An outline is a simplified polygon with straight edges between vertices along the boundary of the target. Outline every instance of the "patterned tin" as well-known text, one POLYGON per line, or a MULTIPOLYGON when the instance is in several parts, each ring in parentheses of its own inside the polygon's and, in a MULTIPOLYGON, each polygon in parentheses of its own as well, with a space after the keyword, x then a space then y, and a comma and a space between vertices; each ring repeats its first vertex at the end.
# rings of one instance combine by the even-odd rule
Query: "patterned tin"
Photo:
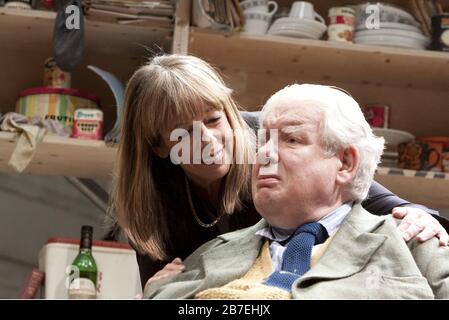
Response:
POLYGON ((73 129, 72 136, 74 138, 83 139, 102 140, 103 136, 103 111, 96 109, 77 109, 75 112, 73 129))

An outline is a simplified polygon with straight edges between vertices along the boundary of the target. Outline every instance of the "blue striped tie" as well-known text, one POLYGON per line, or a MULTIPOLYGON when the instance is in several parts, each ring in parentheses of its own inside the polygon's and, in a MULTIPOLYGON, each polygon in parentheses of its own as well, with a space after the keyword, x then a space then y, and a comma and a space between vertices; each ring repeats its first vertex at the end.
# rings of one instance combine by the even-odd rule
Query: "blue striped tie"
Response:
POLYGON ((320 224, 316 222, 312 222, 303 225, 296 230, 294 235, 287 245, 286 249, 283 255, 282 270, 273 272, 265 282, 266 285, 278 287, 290 292, 294 281, 310 269, 312 246, 323 243, 328 237, 326 229, 320 224))

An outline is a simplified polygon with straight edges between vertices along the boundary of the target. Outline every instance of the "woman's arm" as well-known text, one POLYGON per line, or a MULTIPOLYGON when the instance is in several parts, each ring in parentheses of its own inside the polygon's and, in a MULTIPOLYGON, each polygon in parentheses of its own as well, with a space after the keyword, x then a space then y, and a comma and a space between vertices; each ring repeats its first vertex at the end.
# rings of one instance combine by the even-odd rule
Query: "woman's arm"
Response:
POLYGON ((433 210, 421 205, 412 204, 408 201, 401 198, 394 194, 389 190, 380 184, 374 181, 371 186, 369 190, 368 197, 361 203, 364 209, 375 215, 383 215, 388 214, 392 212, 393 208, 397 207, 406 206, 419 208, 433 215, 439 215, 438 211, 433 210))

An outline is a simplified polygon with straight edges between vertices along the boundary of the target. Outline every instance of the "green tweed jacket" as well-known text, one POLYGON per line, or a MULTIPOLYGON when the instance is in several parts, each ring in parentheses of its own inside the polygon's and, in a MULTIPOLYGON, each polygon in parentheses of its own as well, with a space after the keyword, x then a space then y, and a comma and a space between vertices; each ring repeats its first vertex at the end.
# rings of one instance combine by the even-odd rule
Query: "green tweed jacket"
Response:
MULTIPOLYGON (((415 239, 405 243, 397 229, 397 221, 390 216, 373 216, 359 205, 355 205, 346 218, 317 264, 295 282, 292 287, 292 294, 294 299, 418 299, 449 298, 449 247, 440 247, 436 237, 420 245, 415 239)), ((258 255, 264 239, 255 234, 257 230, 266 227, 267 223, 263 220, 251 227, 222 235, 200 247, 185 260, 186 271, 172 278, 161 279, 152 283, 145 288, 144 297, 155 299, 168 299, 191 298, 197 293, 206 289, 222 286, 244 275, 252 265, 258 255)))

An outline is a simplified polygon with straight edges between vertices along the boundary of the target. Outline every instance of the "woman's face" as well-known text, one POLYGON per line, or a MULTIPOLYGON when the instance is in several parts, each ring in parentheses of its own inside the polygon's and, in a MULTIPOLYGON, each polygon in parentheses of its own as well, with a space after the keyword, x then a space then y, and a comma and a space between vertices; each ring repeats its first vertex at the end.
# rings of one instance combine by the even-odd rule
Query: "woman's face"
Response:
POLYGON ((164 145, 168 146, 168 150, 171 161, 175 163, 181 159, 180 165, 188 177, 199 185, 206 186, 224 177, 230 171, 230 165, 233 161, 234 141, 233 131, 230 125, 224 110, 216 110, 212 108, 207 108, 202 114, 189 121, 177 124, 174 128, 179 130, 171 131, 167 136, 165 134, 164 145))

